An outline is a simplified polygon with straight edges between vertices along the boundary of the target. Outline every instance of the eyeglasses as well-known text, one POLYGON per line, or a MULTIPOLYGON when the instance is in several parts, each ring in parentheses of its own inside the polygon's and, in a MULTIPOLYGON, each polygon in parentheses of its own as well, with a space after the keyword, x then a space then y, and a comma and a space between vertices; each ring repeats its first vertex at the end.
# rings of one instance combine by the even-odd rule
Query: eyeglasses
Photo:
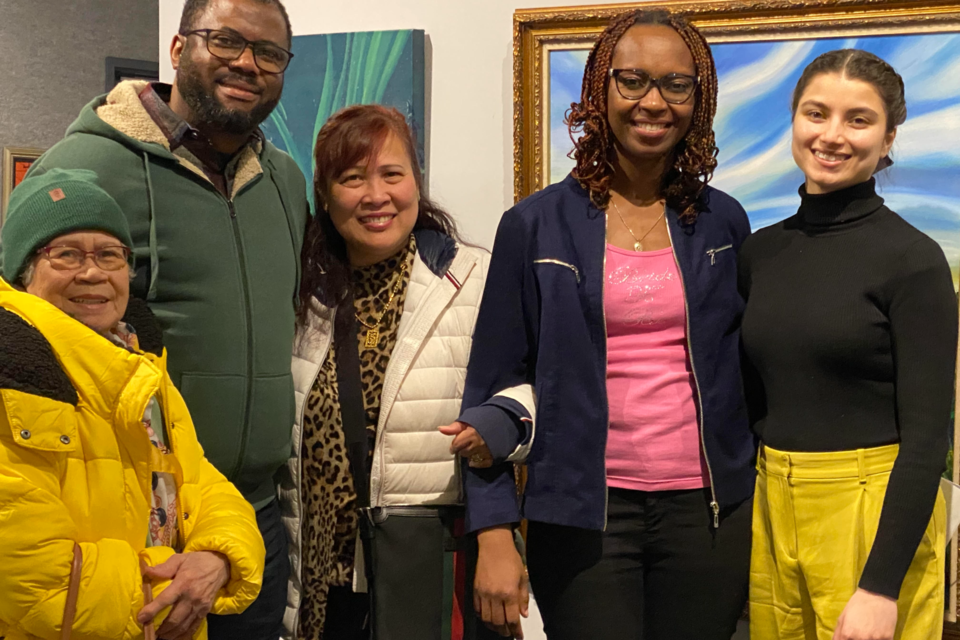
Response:
POLYGON ((623 98, 630 100, 639 101, 648 94, 652 87, 656 87, 664 101, 671 104, 683 104, 690 99, 699 83, 698 77, 681 74, 669 74, 660 78, 654 78, 648 73, 639 69, 610 69, 608 75, 615 80, 618 91, 623 98))
POLYGON ((52 268, 65 271, 70 270, 77 270, 83 267, 88 256, 92 256, 96 266, 105 271, 116 271, 122 269, 127 264, 131 252, 129 248, 121 245, 102 247, 94 251, 84 251, 76 247, 58 245, 41 248, 37 253, 43 255, 49 262, 52 268))
POLYGON ((288 66, 294 54, 268 41, 250 41, 237 34, 228 31, 208 29, 198 29, 179 34, 183 36, 198 35, 204 39, 209 53, 222 60, 229 62, 239 59, 249 46, 252 50, 255 63, 259 69, 267 73, 274 74, 283 73, 288 66))

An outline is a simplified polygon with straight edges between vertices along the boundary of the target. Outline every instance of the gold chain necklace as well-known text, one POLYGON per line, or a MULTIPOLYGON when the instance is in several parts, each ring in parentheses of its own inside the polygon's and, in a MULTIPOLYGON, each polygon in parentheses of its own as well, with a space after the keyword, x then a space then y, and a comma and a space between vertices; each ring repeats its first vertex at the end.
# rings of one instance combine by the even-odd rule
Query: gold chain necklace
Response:
POLYGON ((617 214, 623 225, 634 239, 634 250, 638 252, 643 251, 642 241, 659 223, 665 216, 665 203, 663 203, 663 211, 651 227, 639 239, 625 221, 616 203, 611 197, 610 201, 613 205, 617 214))
POLYGON ((404 275, 406 270, 406 259, 404 258, 401 263, 396 281, 392 288, 389 298, 381 314, 373 324, 369 324, 362 319, 359 314, 355 314, 357 321, 369 330, 365 333, 364 343, 364 348, 374 348, 379 344, 380 336, 379 326, 389 308, 398 292, 402 284, 404 275))

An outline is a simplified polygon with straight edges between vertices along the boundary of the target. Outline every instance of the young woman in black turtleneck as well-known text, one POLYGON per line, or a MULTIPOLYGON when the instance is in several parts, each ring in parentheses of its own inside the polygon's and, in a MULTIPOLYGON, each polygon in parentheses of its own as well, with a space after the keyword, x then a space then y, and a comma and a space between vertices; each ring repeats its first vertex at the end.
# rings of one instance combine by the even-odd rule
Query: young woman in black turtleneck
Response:
POLYGON ((806 176, 799 213, 748 238, 740 252, 739 285, 747 302, 742 325, 746 383, 752 423, 762 442, 756 496, 750 598, 751 637, 763 640, 909 640, 941 637, 944 594, 945 506, 938 487, 947 449, 957 344, 957 306, 950 269, 938 245, 884 205, 871 175, 887 166, 897 128, 907 117, 902 79, 885 61, 860 50, 840 50, 821 55, 803 72, 793 96, 793 157, 806 176))

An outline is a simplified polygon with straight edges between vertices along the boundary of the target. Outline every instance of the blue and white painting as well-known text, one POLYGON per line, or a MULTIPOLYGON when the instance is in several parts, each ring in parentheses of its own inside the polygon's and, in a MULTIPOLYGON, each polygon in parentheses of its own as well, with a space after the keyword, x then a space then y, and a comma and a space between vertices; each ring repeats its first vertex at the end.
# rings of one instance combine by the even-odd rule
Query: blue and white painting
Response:
MULTIPOLYGON (((892 155, 896 165, 878 175, 879 190, 889 207, 941 244, 957 280, 960 253, 960 34, 946 33, 767 42, 725 43, 712 45, 719 78, 718 113, 715 122, 719 165, 711 184, 735 196, 747 210, 754 230, 793 215, 799 205, 798 189, 804 178, 792 159, 790 103, 792 90, 806 65, 823 52, 839 48, 858 48, 873 52, 890 63, 905 79, 908 121, 899 128, 892 155)), ((566 156, 573 147, 562 117, 572 101, 578 100, 587 50, 551 51, 550 64, 550 182, 561 181, 575 163, 566 156)))

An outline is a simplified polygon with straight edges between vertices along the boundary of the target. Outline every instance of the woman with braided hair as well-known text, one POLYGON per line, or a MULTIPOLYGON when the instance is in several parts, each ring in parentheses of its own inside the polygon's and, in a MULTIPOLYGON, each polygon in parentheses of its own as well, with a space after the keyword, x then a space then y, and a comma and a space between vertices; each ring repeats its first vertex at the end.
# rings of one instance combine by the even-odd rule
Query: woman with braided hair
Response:
POLYGON ((733 198, 707 185, 717 161, 712 124, 716 106, 717 80, 711 53, 702 36, 681 18, 662 11, 628 13, 611 22, 587 58, 581 101, 573 105, 567 120, 576 142, 576 168, 570 176, 519 203, 502 217, 477 323, 459 423, 473 426, 494 457, 491 465, 464 464, 468 527, 479 535, 474 604, 484 620, 503 635, 520 635, 520 617, 527 613, 527 588, 522 563, 512 544, 511 527, 527 517, 529 576, 550 639, 729 640, 747 598, 755 450, 741 391, 738 346, 742 302, 736 287, 736 252, 750 231, 745 211, 733 198), (535 384, 538 416, 532 416, 501 392, 525 384, 535 384), (510 461, 526 456, 529 473, 520 510, 510 461))

